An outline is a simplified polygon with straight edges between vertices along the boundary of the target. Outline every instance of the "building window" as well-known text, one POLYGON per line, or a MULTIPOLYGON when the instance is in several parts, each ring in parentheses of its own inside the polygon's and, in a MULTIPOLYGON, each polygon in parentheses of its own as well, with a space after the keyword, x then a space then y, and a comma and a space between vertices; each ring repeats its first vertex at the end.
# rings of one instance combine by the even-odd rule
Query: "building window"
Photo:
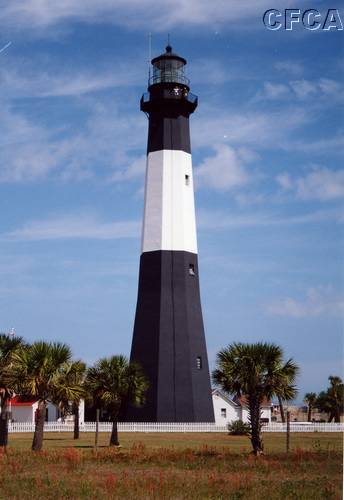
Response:
POLYGON ((196 366, 198 370, 201 370, 202 368, 202 359, 199 355, 196 359, 196 366))
POLYGON ((189 275, 191 276, 195 276, 195 269, 194 264, 189 264, 189 275))
POLYGON ((188 187, 190 183, 190 176, 186 174, 185 177, 185 183, 188 187))
POLYGON ((226 416, 226 408, 221 408, 221 417, 226 418, 227 414, 226 416))

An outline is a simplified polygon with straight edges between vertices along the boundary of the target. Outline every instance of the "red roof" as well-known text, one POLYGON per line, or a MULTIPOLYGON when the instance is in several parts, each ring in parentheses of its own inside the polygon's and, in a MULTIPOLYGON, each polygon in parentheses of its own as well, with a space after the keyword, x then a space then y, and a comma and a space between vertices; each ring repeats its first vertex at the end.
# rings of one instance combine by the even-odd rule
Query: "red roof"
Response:
POLYGON ((12 398, 10 402, 11 406, 32 406, 37 400, 38 399, 30 400, 24 400, 18 396, 16 396, 12 398))

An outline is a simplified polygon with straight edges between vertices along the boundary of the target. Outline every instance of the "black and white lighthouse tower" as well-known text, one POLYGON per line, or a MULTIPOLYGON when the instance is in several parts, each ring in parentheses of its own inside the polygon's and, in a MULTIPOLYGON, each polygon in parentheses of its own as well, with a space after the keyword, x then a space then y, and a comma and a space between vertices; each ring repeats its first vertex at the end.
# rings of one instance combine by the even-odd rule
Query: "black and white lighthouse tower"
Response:
POLYGON ((192 164, 189 125, 189 117, 197 108, 197 97, 190 93, 189 82, 184 73, 185 59, 173 53, 172 47, 168 45, 165 53, 151 60, 153 72, 149 80, 148 93, 141 97, 141 110, 147 114, 149 120, 143 230, 137 305, 131 353, 131 360, 140 363, 149 380, 147 402, 143 408, 130 408, 126 419, 133 421, 170 422, 214 422, 209 371, 200 298, 192 164))

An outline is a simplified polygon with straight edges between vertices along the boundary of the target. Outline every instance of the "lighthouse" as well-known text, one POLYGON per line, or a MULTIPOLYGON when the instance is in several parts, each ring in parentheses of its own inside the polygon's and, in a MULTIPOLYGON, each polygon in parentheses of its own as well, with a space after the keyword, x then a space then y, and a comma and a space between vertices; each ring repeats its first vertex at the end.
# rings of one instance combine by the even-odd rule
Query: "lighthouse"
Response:
POLYGON ((140 109, 147 115, 149 124, 142 237, 137 304, 130 360, 140 364, 149 381, 146 403, 142 408, 129 408, 127 416, 128 421, 163 422, 213 422, 214 418, 207 353, 201 307, 194 198, 194 189, 189 124, 189 116, 197 109, 198 97, 190 93, 189 81, 184 72, 186 60, 173 52, 172 47, 168 45, 165 53, 151 60, 152 72, 148 84, 148 92, 143 95, 140 102, 140 109))

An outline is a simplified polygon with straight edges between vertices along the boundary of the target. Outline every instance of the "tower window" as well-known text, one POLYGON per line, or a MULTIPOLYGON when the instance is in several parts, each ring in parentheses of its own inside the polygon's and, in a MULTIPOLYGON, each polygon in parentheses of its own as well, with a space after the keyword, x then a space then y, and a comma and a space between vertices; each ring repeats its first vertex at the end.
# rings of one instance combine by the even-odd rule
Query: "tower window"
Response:
POLYGON ((226 408, 221 408, 221 417, 226 418, 227 414, 226 416, 226 408))
POLYGON ((189 186, 190 182, 190 176, 186 174, 185 177, 185 185, 189 186))
POLYGON ((191 276, 195 276, 195 269, 193 264, 189 264, 189 275, 191 276))
POLYGON ((196 366, 198 370, 201 370, 202 368, 202 359, 199 355, 196 359, 196 366))

